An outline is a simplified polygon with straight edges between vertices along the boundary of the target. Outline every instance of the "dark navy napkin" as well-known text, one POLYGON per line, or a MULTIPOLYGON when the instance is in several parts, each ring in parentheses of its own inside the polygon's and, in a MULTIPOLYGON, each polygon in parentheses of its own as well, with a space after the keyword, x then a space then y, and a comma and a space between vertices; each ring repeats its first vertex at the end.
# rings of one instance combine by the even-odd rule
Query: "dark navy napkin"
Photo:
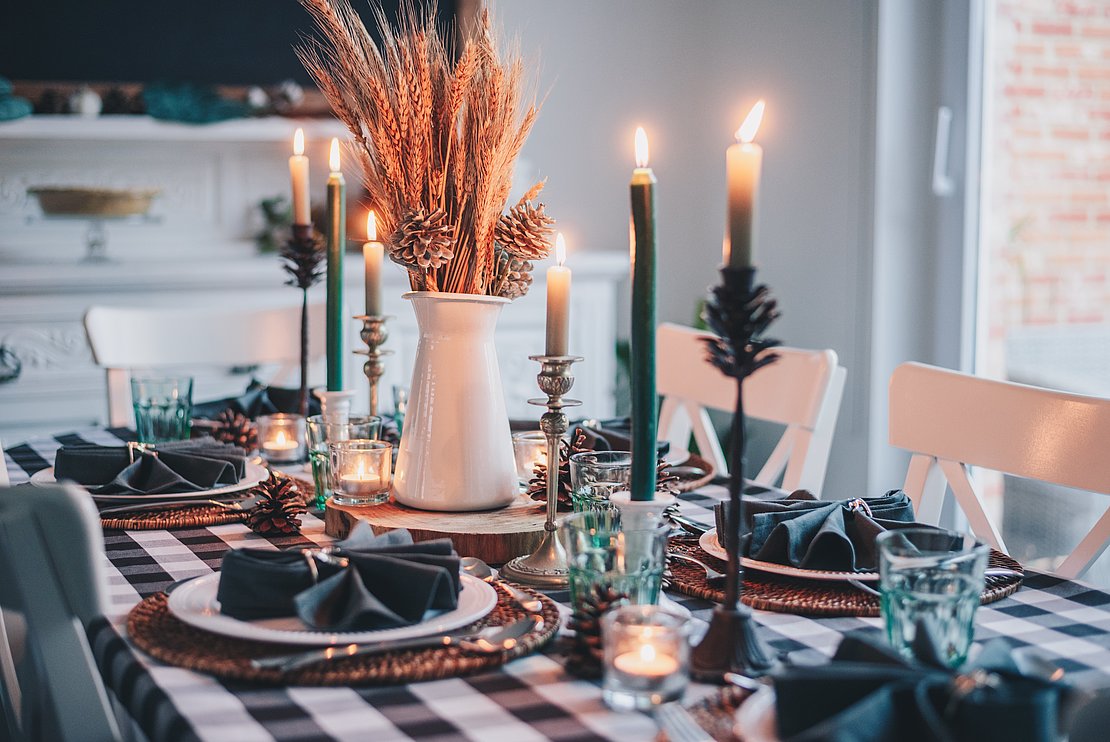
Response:
MULTIPOLYGON (((299 389, 265 386, 253 380, 245 392, 238 396, 194 404, 192 408, 193 417, 200 419, 214 419, 222 412, 229 409, 252 420, 260 416, 278 413, 299 413, 299 389)), ((320 414, 320 402, 314 397, 309 398, 309 415, 320 414)))
POLYGON ((1005 739, 1009 742, 1047 742, 1058 739, 1084 695, 1069 685, 1023 674, 1003 639, 986 644, 975 659, 958 670, 946 668, 927 629, 921 627, 913 659, 905 659, 893 649, 855 636, 844 637, 831 663, 812 667, 790 667, 777 673, 774 679, 779 737, 786 742, 980 742, 1005 739))
MULTIPOLYGON (((744 498, 742 511, 741 544, 742 553, 750 558, 808 569, 843 571, 873 571, 878 569, 878 553, 875 542, 877 535, 887 530, 916 526, 912 503, 902 490, 893 490, 880 497, 830 501, 816 500, 809 491, 799 490, 784 499, 744 498)), ((729 507, 727 502, 715 506, 718 539, 725 545, 729 507)))
POLYGON ((69 480, 85 486, 93 495, 150 494, 150 495, 199 491, 238 483, 244 477, 247 453, 237 447, 207 439, 158 443, 150 450, 136 455, 132 462, 127 446, 69 445, 58 450, 55 461, 55 478, 60 481, 69 480))
POLYGON ((456 608, 460 589, 459 558, 448 538, 414 543, 408 531, 396 530, 375 536, 367 524, 358 524, 348 539, 340 543, 323 559, 313 558, 312 566, 302 551, 273 551, 257 549, 234 549, 224 556, 217 596, 223 613, 242 620, 297 616, 312 628, 335 631, 373 630, 411 625, 420 622, 428 610, 450 610, 456 608), (347 567, 338 562, 343 559, 350 560, 347 567))

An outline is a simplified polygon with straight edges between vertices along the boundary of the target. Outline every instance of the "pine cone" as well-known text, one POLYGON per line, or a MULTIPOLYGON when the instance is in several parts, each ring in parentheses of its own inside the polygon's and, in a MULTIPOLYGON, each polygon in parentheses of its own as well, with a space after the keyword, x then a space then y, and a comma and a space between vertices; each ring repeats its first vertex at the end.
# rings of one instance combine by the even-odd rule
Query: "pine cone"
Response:
POLYGON ((439 209, 427 216, 422 207, 409 211, 391 237, 389 244, 390 256, 394 261, 407 267, 419 270, 438 269, 454 257, 452 227, 446 223, 447 215, 443 209, 439 209))
POLYGON ((209 433, 217 441, 234 445, 249 453, 258 449, 258 436, 256 424, 247 417, 228 408, 218 414, 214 421, 214 426, 209 433))
POLYGON ((514 256, 523 260, 536 260, 544 258, 549 254, 554 230, 552 226, 556 221, 545 213, 543 203, 533 206, 530 202, 520 202, 500 217, 495 229, 495 239, 503 248, 514 256))
MULTIPOLYGON (((557 495, 557 508, 562 511, 570 511, 573 507, 571 496, 570 455, 587 449, 581 448, 586 436, 579 434, 576 444, 568 446, 566 441, 560 441, 559 484, 557 495)), ((534 500, 546 503, 547 495, 547 466, 543 464, 537 464, 534 469, 532 478, 529 482, 526 492, 534 500)))
POLYGON ((300 515, 308 512, 304 500, 293 479, 286 477, 280 477, 275 473, 271 473, 269 479, 257 486, 252 492, 262 498, 247 514, 246 523, 254 531, 262 535, 292 535, 300 532, 301 524, 300 515))
POLYGON ((320 265, 326 254, 322 236, 313 229, 311 238, 306 240, 299 240, 291 237, 285 242, 281 252, 282 266, 290 276, 285 284, 305 290, 315 285, 324 274, 324 270, 320 265))
POLYGON ((497 250, 497 267, 493 286, 499 287, 497 295, 512 300, 526 295, 533 281, 532 273, 534 266, 530 261, 516 257, 500 246, 497 250))
POLYGON ((603 651, 601 631, 601 618, 609 610, 628 601, 628 595, 605 584, 597 584, 589 587, 587 593, 581 601, 576 601, 576 606, 567 626, 576 632, 569 653, 566 667, 567 671, 584 678, 598 678, 601 674, 603 651))

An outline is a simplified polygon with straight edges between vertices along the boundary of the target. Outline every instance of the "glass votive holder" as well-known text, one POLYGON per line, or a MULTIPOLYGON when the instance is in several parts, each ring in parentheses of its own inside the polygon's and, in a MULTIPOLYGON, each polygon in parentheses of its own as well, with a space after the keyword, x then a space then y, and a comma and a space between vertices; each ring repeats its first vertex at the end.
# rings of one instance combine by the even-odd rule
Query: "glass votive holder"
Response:
POLYGON ((373 505, 388 501, 392 478, 392 445, 388 442, 373 440, 349 440, 328 443, 331 499, 340 505, 373 505))
POLYGON ((571 498, 575 512, 613 509, 609 498, 613 493, 629 489, 631 470, 631 453, 624 451, 579 452, 570 456, 571 490, 571 498))
POLYGON ((610 708, 620 711, 645 710, 681 698, 688 684, 689 670, 689 648, 686 619, 656 606, 644 605, 628 605, 610 611, 602 617, 603 663, 603 699, 610 708))
POLYGON ((261 456, 270 464, 289 464, 303 461, 305 457, 306 423, 304 417, 296 414, 276 414, 260 416, 257 420, 259 447, 261 456))
POLYGON ((309 460, 311 465, 315 495, 313 505, 318 509, 322 509, 326 500, 331 494, 331 487, 328 462, 329 458, 328 444, 335 441, 352 440, 379 440, 381 433, 381 418, 377 416, 349 416, 344 420, 327 419, 322 415, 309 416, 306 423, 309 460))
POLYGON ((519 482, 523 487, 532 479, 536 465, 546 465, 547 459, 547 441, 545 435, 540 431, 513 432, 512 437, 516 467, 519 482))

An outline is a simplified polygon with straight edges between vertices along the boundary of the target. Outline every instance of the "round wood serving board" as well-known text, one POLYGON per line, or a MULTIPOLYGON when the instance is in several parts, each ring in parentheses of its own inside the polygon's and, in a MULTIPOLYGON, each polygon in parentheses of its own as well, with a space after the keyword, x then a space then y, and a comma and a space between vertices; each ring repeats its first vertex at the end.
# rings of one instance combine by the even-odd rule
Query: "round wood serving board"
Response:
POLYGON ((376 534, 402 528, 409 530, 416 542, 449 537, 460 555, 477 557, 490 564, 501 564, 521 555, 530 554, 539 544, 544 532, 545 506, 521 495, 511 505, 498 510, 474 512, 434 512, 414 509, 392 502, 369 506, 354 506, 338 505, 328 500, 325 513, 325 533, 337 539, 345 538, 357 522, 367 522, 376 534))

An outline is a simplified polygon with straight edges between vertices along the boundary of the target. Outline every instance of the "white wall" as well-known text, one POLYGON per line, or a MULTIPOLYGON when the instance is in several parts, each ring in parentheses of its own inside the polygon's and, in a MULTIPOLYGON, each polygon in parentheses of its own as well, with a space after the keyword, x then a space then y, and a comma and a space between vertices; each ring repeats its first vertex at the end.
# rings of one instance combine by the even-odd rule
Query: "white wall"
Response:
POLYGON ((737 0, 500 0, 494 10, 509 32, 519 32, 525 52, 538 52, 542 66, 540 91, 550 93, 524 155, 530 169, 551 177, 544 198, 575 249, 627 251, 628 211, 627 182, 633 165, 632 136, 636 124, 645 125, 651 139, 652 163, 660 182, 657 193, 660 260, 659 320, 689 322, 719 264, 724 216, 724 151, 747 110, 760 97, 767 99, 767 115, 758 138, 765 150, 758 258, 763 276, 780 299, 783 314, 774 331, 788 345, 835 348, 848 372, 848 383, 826 488, 829 495, 846 496, 867 493, 872 257, 874 119, 877 6, 876 0, 799 1, 737 0))

